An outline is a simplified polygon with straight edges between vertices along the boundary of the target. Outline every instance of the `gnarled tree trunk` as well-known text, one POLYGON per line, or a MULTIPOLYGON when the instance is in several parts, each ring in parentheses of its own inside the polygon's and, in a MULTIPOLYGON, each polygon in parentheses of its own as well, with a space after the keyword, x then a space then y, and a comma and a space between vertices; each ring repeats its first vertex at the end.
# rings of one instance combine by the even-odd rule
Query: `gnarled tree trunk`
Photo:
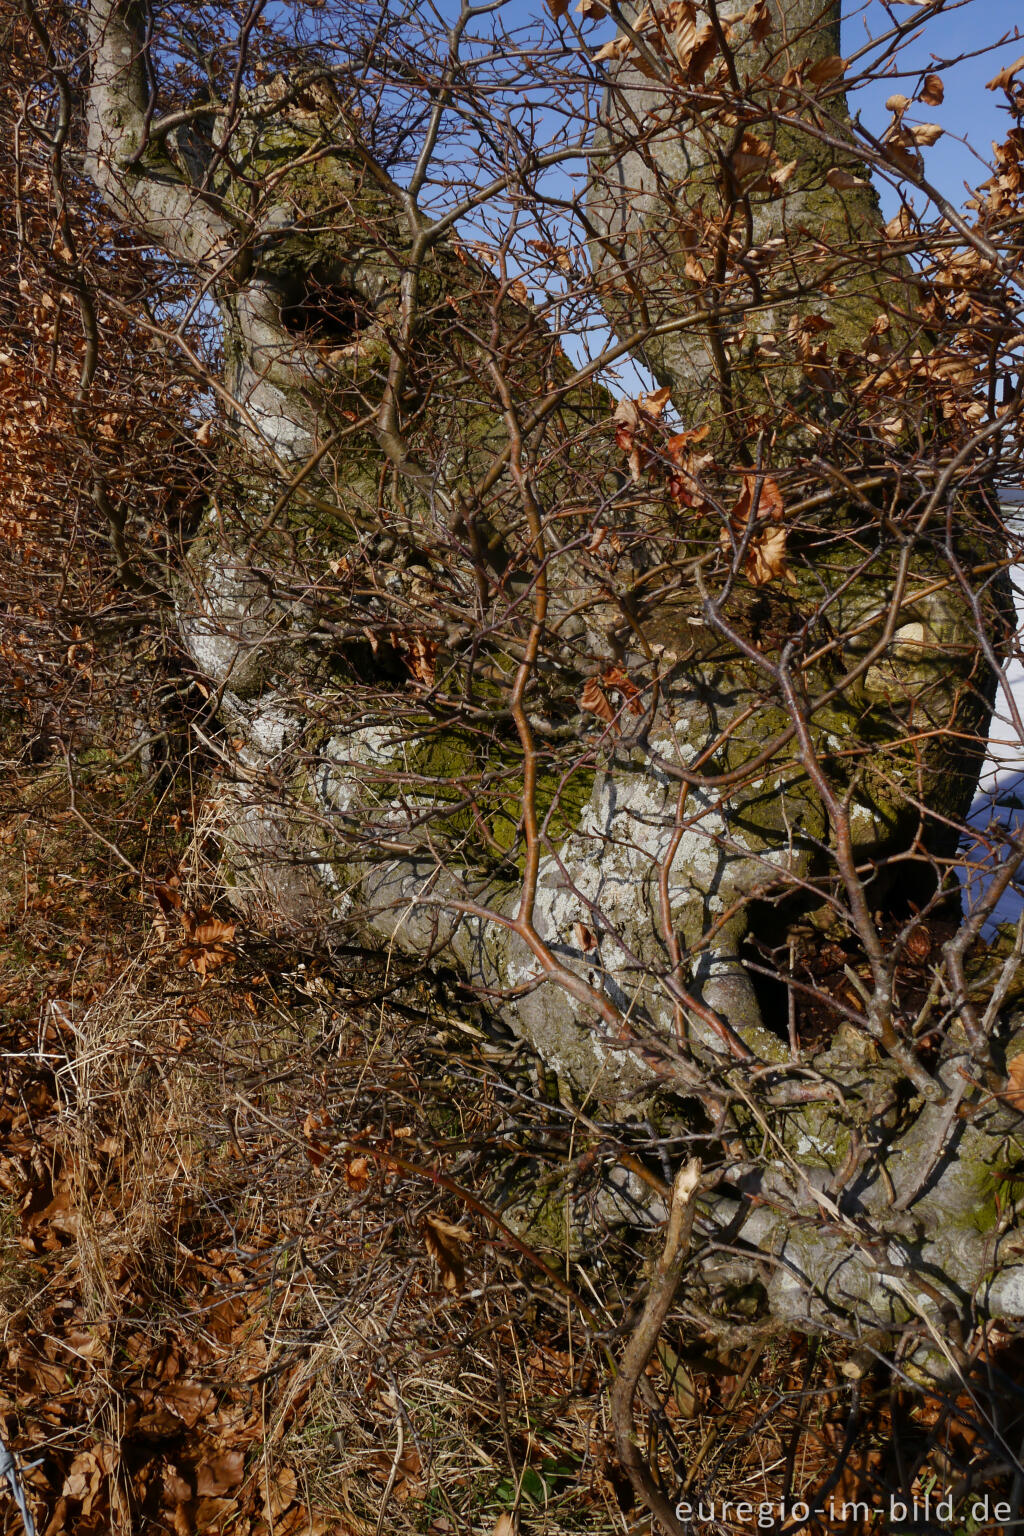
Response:
POLYGON ((89 166, 112 211, 194 272, 221 309, 225 352, 223 477, 177 585, 180 632, 238 745, 221 830, 232 896, 258 921, 330 939, 348 928, 408 955, 455 965, 575 1092, 624 1117, 642 1101, 667 1129, 697 1128, 724 1148, 703 1208, 704 1230, 728 1238, 706 1275, 716 1294, 755 1277, 784 1322, 862 1331, 921 1315, 934 1336, 943 1310, 1024 1314, 1024 1271, 1000 1254, 995 1187, 1013 1163, 988 1035, 951 982, 940 1035, 921 1050, 900 1010, 895 970, 915 932, 914 910, 937 911, 986 732, 1000 619, 999 528, 980 491, 954 472, 956 411, 911 271, 890 243, 857 154, 838 72, 838 4, 775 0, 738 22, 678 10, 631 14, 609 82, 586 204, 595 277, 609 319, 669 390, 683 431, 662 432, 663 396, 617 408, 584 369, 575 371, 526 298, 484 266, 369 157, 354 120, 327 84, 279 81, 176 123, 150 114, 133 7, 95 0, 90 17, 89 166), (796 1060, 779 991, 758 980, 756 947, 833 925, 855 935, 865 954, 863 998, 838 1006, 835 1038, 796 1060))

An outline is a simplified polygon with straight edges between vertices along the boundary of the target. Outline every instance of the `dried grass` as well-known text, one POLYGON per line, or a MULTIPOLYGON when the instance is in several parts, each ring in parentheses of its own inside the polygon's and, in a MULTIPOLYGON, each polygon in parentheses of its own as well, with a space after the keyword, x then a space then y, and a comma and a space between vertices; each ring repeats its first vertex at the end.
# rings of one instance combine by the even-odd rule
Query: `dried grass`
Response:
MULTIPOLYGON (((52 990, 34 1026, 24 1015, 0 1111, 5 1220, 20 1246, 1 1277, 0 1419, 8 1442, 39 1462, 26 1481, 41 1532, 228 1531, 259 1536, 323 1533, 491 1533, 512 1527, 539 1536, 647 1530, 612 1455, 606 1386, 637 1306, 657 1233, 609 1227, 602 1171, 614 1164, 622 1129, 578 1121, 528 1054, 466 1007, 409 978, 386 989, 386 959, 316 970, 311 957, 239 939, 228 962, 204 976, 175 924, 138 910, 133 955, 102 988, 52 990), (552 1220, 538 1244, 552 1277, 483 1212, 500 1205, 510 1221, 521 1189, 546 1187, 550 1209, 590 1223, 584 1252, 552 1220), (424 1232, 452 1232, 458 1275, 424 1232)), ((715 1344, 700 1323, 690 1275, 646 1383, 636 1433, 671 1494, 709 1503, 792 1499, 814 1490, 881 1503, 898 1477, 957 1476, 985 1464, 984 1404, 942 1404, 842 1374, 843 1351, 811 1348, 800 1338, 715 1344)), ((185 910, 218 909, 214 872, 196 855, 179 890, 185 910)))

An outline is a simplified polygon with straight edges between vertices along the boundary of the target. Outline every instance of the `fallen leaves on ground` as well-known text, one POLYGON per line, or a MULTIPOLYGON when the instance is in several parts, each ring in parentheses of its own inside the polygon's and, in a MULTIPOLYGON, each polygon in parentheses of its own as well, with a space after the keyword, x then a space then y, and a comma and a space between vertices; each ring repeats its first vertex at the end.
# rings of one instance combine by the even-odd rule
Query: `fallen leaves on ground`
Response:
POLYGON ((214 917, 209 907, 190 911, 186 908, 176 878, 169 881, 153 883, 152 891, 160 909, 155 925, 158 942, 165 942, 168 937, 168 923, 176 917, 184 936, 177 956, 180 968, 189 964, 201 978, 235 959, 233 947, 238 924, 214 917))
POLYGON ((182 947, 179 956, 179 965, 191 964, 196 973, 202 977, 234 959, 232 947, 237 925, 205 914, 197 919, 184 913, 183 924, 188 940, 182 947))
MULTIPOLYGON (((176 1249, 173 1308, 168 1309, 159 1269, 118 1239, 118 1221, 130 1222, 135 1186, 131 1137, 98 1128, 89 1154, 69 1131, 47 1064, 75 1048, 74 1028, 61 1026, 67 1010, 51 1009, 44 1030, 45 1057, 24 1053, 21 1080, 11 1077, 0 1092, 0 1194, 11 1203, 16 1237, 5 1257, 3 1300, 7 1318, 0 1348, 0 1432, 15 1451, 39 1536, 105 1536, 111 1529, 162 1529, 180 1536, 228 1530, 235 1536, 318 1532, 325 1536, 351 1536, 348 1523, 316 1517, 290 1468, 277 1468, 266 1483, 268 1434, 266 1374, 271 1358, 261 1316, 270 1298, 280 1234, 271 1220, 235 1227, 239 1250, 225 1243, 214 1212, 205 1222, 191 1207, 175 1122, 161 1107, 153 1111, 148 1179, 166 1182, 171 1247, 176 1249), (108 1294, 96 1296, 86 1255, 99 1244, 107 1248, 103 1269, 108 1294), (167 1167, 160 1162, 161 1140, 167 1147, 167 1167)), ((276 1386, 288 1403, 288 1422, 302 1410, 307 1392, 298 1361, 279 1360, 276 1386)))

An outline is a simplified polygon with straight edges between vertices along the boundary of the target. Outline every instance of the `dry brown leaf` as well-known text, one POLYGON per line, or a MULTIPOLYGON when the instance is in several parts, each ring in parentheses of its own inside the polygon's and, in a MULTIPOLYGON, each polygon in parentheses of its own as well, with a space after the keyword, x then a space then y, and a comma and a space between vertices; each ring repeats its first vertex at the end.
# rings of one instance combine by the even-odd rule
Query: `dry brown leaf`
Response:
POLYGON ((158 882, 153 885, 153 893, 163 912, 168 916, 181 909, 182 901, 180 893, 176 887, 177 882, 176 877, 167 883, 158 882))
MULTIPOLYGON (((770 517, 773 522, 780 522, 784 514, 784 499, 776 480, 770 474, 760 478, 753 474, 746 474, 743 478, 743 489, 730 515, 731 527, 738 532, 743 532, 752 513, 759 517, 770 517)), ((808 316, 808 322, 818 317, 808 316)))
POLYGON ((636 444, 631 442, 628 448, 628 465, 631 479, 634 483, 638 483, 642 477, 646 456, 636 444))
MULTIPOLYGON (((227 923, 219 917, 210 917, 209 909, 189 913, 182 908, 179 914, 187 941, 178 955, 178 966, 190 965, 201 977, 221 966, 225 965, 235 958, 231 948, 238 923, 227 923)), ((157 897, 162 909, 167 912, 166 897, 158 888, 157 897)), ((181 906, 181 898, 176 905, 181 906)))
POLYGON ((240 1450, 229 1450, 200 1463, 196 1471, 196 1496, 222 1496, 241 1484, 244 1474, 244 1453, 240 1450))
POLYGON ((437 1215, 429 1214, 424 1218, 423 1231, 424 1242, 428 1253, 437 1263, 442 1284, 446 1290, 454 1292, 462 1289, 465 1281, 465 1267, 459 1248, 460 1244, 470 1241, 472 1235, 465 1227, 452 1223, 437 1215))
POLYGON ((641 425, 641 416, 639 402, 628 398, 622 398, 616 404, 612 416, 612 420, 616 427, 623 427, 632 432, 641 425))
POLYGON ((698 38, 696 23, 696 9, 691 0, 682 0, 673 17, 675 34, 673 44, 676 55, 682 67, 686 68, 697 46, 698 38))
POLYGON ((632 59, 632 66, 644 79, 659 80, 659 72, 657 67, 653 65, 643 53, 637 51, 632 59))
POLYGON ((838 190, 852 190, 869 184, 866 179, 850 173, 839 167, 833 167, 827 172, 826 179, 829 185, 838 190))
POLYGON ((780 522, 784 515, 785 505, 783 496, 776 480, 770 476, 766 476, 762 481, 758 503, 758 514, 767 516, 774 522, 780 522))
POLYGON ((748 548, 744 567, 747 578, 755 588, 763 586, 781 576, 793 579, 788 567, 786 549, 787 531, 779 525, 766 530, 763 535, 752 539, 748 548))
POLYGON ((398 1470, 403 1478, 414 1480, 421 1479, 423 1470, 422 1459, 416 1447, 412 1446, 406 1449, 398 1463, 398 1470))
POLYGON ((817 62, 805 71, 805 79, 816 85, 822 85, 840 77, 845 73, 846 66, 843 57, 836 55, 831 55, 817 62))
POLYGON ((666 386, 640 398, 639 404, 642 411, 656 420, 659 419, 670 399, 671 393, 670 387, 666 386))
POLYGON ((1008 89, 1015 76, 1024 69, 1024 56, 1021 56, 1014 64, 1005 68, 986 84, 986 89, 991 90, 1008 89))
POLYGON ((630 52, 632 47, 630 39, 625 36, 619 36, 605 44, 592 55, 592 62, 596 64, 608 62, 627 56, 630 52))
POLYGON ((910 98, 900 93, 896 93, 887 98, 885 105, 886 109, 892 112, 897 118, 901 117, 910 106, 911 102, 910 98))
POLYGON ((68 1529, 68 1500, 61 1495, 56 1501, 53 1513, 48 1524, 43 1531, 42 1536, 63 1536, 68 1529))
POLYGON ((569 7, 569 0, 544 0, 553 19, 557 20, 567 14, 569 7))
POLYGON ((928 147, 935 143, 944 133, 944 129, 936 124, 920 124, 910 128, 907 132, 911 143, 917 146, 928 147))
POLYGON ((429 691, 435 687, 437 646, 434 641, 423 635, 416 634, 406 641, 404 647, 404 659, 415 681, 429 691))
POLYGON ((772 21, 767 0, 756 0, 741 19, 750 29, 750 39, 755 44, 762 42, 771 29, 772 21))
POLYGON ((396 1465, 390 1452, 385 1451, 375 1452, 372 1459, 382 1481, 389 1477, 393 1467, 397 1475, 393 1487, 393 1495, 399 1502, 405 1502, 423 1491, 422 1473, 423 1469, 420 1455, 414 1446, 404 1451, 396 1465))
POLYGON ((499 1516, 491 1532, 491 1536, 516 1536, 516 1526, 513 1518, 509 1513, 505 1512, 499 1516))
POLYGON ((622 451, 627 453, 630 475, 634 482, 639 482, 649 458, 649 454, 642 441, 662 413, 670 397, 669 388, 662 388, 638 399, 622 399, 617 402, 612 418, 615 429, 616 443, 622 451))
POLYGON ((584 686, 578 701, 581 710, 595 713, 608 724, 614 720, 615 712, 607 698, 597 678, 590 678, 584 686))
POLYGON ((598 0, 580 0, 575 8, 577 13, 582 16, 584 20, 602 20, 608 15, 607 7, 598 0))
POLYGON ((694 85, 703 85, 707 73, 719 50, 718 36, 710 23, 706 23, 698 30, 694 49, 688 61, 684 66, 688 83, 694 85))
POLYGON ((906 209, 901 209, 899 213, 889 220, 885 226, 885 234, 887 239, 895 241, 907 238, 912 228, 910 216, 906 209))
POLYGON ((219 1533, 230 1528, 230 1517, 237 1512, 237 1504, 233 1499, 222 1497, 205 1497, 197 1500, 192 1515, 192 1530, 199 1536, 203 1533, 219 1533))
POLYGON ((919 962, 928 958, 932 949, 932 940, 927 930, 923 925, 913 927, 907 937, 906 946, 909 954, 913 959, 919 962))
POLYGON ((189 937, 204 948, 215 949, 232 942, 236 931, 237 923, 214 919, 207 919, 194 925, 189 937))
POLYGON ((584 923, 578 921, 573 924, 574 941, 583 954, 589 954, 597 949, 597 941, 593 933, 584 923))
POLYGON ((365 1156, 346 1157, 343 1169, 345 1181, 349 1188, 356 1192, 360 1192, 365 1189, 369 1181, 370 1173, 369 1159, 365 1156))
POLYGON ((270 1486, 265 1504, 265 1510, 271 1520, 276 1520, 296 1499, 298 1488, 296 1472, 289 1466, 284 1466, 278 1472, 274 1483, 270 1486))
POLYGON ((703 441, 709 435, 710 427, 706 424, 700 427, 688 429, 673 436, 666 445, 666 451, 676 464, 681 463, 683 451, 703 441))
POLYGON ((769 178, 771 189, 775 191, 781 190, 794 175, 799 163, 798 159, 794 159, 789 162, 775 166, 770 173, 769 178))
POLYGON ((1010 1105, 1020 1113, 1024 1114, 1024 1051, 1015 1056, 1010 1063, 1007 1078, 1007 1087, 1002 1096, 1010 1105))
POLYGON ((162 1484, 167 1502, 174 1504, 180 1504, 188 1501, 193 1495, 192 1485, 182 1476, 178 1467, 173 1463, 169 1463, 164 1466, 162 1473, 162 1484))
POLYGON ((700 475, 714 465, 714 456, 707 452, 700 453, 692 451, 708 436, 709 429, 707 425, 673 435, 665 445, 665 453, 677 468, 668 478, 668 493, 676 504, 700 511, 707 503, 700 484, 700 475))
MULTIPOLYGON (((787 533, 781 522, 784 515, 784 500, 777 483, 772 476, 765 476, 761 482, 755 516, 771 518, 770 525, 753 533, 747 544, 743 567, 746 578, 756 587, 764 586, 781 576, 794 580, 787 564, 787 533)), ((733 550, 733 537, 741 539, 755 510, 753 502, 758 480, 755 475, 745 475, 743 489, 730 516, 730 528, 723 528, 720 537, 721 546, 727 553, 733 550)))
POLYGON ((921 172, 923 163, 918 152, 909 142, 909 137, 905 134, 900 138, 893 136, 888 139, 884 146, 886 158, 902 175, 913 177, 921 172))
POLYGON ((95 1452, 85 1451, 76 1456, 70 1468, 62 1488, 62 1496, 80 1504, 83 1517, 87 1517, 91 1514, 105 1476, 104 1469, 95 1452))
POLYGON ((302 1130, 306 1154, 313 1168, 321 1166, 331 1149, 329 1144, 320 1133, 330 1124, 329 1116, 311 1110, 303 1120, 302 1130))
POLYGON ((625 700, 630 713, 641 716, 644 708, 640 702, 640 690, 631 680, 621 666, 614 664, 603 671, 600 681, 607 687, 616 689, 625 700))
POLYGON ((211 971, 232 961, 235 957, 231 948, 235 936, 237 924, 210 917, 207 911, 194 914, 183 911, 179 914, 188 942, 182 946, 178 959, 179 968, 189 962, 200 977, 204 977, 211 971))
POLYGON ((180 1428, 181 1421, 190 1429, 194 1428, 199 1421, 213 1412, 216 1406, 216 1397, 212 1389, 187 1383, 176 1382, 161 1390, 158 1396, 165 1408, 170 1410, 180 1422, 175 1428, 180 1428))
POLYGON ((479 241, 472 240, 467 242, 468 248, 482 261, 493 268, 498 265, 499 261, 498 253, 494 247, 479 241))
POLYGON ((937 73, 930 73, 925 76, 924 84, 917 100, 928 106, 937 106, 942 104, 944 99, 944 84, 942 78, 937 73))
POLYGON ((751 133, 745 133, 742 138, 740 147, 731 157, 731 164, 738 175, 745 177, 752 174, 762 174, 772 162, 774 153, 770 146, 751 133))
POLYGON ((571 258, 568 249, 542 240, 531 240, 527 243, 540 254, 556 265, 564 274, 571 271, 571 258))

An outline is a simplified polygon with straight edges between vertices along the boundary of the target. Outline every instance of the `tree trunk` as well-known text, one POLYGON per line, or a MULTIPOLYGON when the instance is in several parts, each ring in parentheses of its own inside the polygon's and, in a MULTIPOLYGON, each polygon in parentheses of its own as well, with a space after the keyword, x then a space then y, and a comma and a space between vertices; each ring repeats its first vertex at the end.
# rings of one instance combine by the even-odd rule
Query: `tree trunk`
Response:
POLYGON ((723 123, 696 101, 704 87, 677 35, 645 30, 612 69, 588 205, 595 272, 610 321, 669 387, 684 430, 707 426, 705 439, 666 446, 653 406, 619 413, 620 439, 638 454, 631 483, 607 431, 616 403, 573 368, 534 312, 372 162, 331 89, 278 82, 251 95, 204 140, 199 120, 155 139, 147 124, 132 9, 99 0, 91 8, 90 164, 111 209, 198 273, 221 307, 226 355, 224 481, 193 544, 176 593, 182 639, 218 697, 236 773, 220 814, 226 880, 252 921, 330 942, 343 931, 457 968, 577 1094, 626 1117, 641 1104, 669 1130, 717 1125, 728 1150, 702 1209, 704 1229, 728 1240, 706 1275, 713 1291, 755 1279, 783 1324, 868 1331, 919 1316, 937 1344, 948 1312, 1024 1316, 1024 1269, 998 1256, 997 1181, 1009 1174, 1008 1115, 986 1093, 996 1069, 953 996, 941 1046, 921 1054, 897 1014, 895 967, 914 925, 897 921, 889 954, 875 914, 933 903, 973 789, 994 686, 984 642, 999 631, 999 590, 970 572, 999 564, 999 528, 977 493, 919 474, 921 443, 946 431, 934 391, 914 277, 886 243, 874 191, 858 179, 844 97, 826 63, 838 50, 838 6, 782 0, 712 49, 714 67, 751 106, 748 124, 723 123), (777 995, 754 980, 753 945, 843 921, 865 947, 870 984, 824 1051, 795 1064, 777 995), (778 497, 785 503, 787 568, 762 571, 778 497), (658 76, 682 57, 685 89, 658 76))

